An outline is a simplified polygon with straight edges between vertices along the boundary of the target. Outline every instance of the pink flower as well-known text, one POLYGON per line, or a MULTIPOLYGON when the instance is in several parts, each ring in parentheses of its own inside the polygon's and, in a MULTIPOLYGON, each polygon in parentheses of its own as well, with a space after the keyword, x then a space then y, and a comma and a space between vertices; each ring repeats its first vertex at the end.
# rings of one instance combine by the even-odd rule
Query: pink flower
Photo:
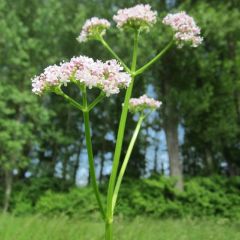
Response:
POLYGON ((129 110, 134 113, 139 112, 141 112, 148 109, 153 110, 155 110, 160 107, 162 103, 159 101, 152 99, 154 98, 150 98, 146 95, 144 95, 138 98, 131 98, 129 102, 129 110))
POLYGON ((117 62, 116 60, 110 60, 106 62, 103 62, 99 60, 91 62, 89 62, 84 66, 85 67, 76 71, 75 76, 76 80, 82 83, 89 88, 97 87, 98 88, 102 90, 108 96, 119 93, 121 88, 125 88, 129 86, 131 79, 130 75, 122 71, 123 69, 117 62))
POLYGON ((70 81, 79 81, 83 85, 90 89, 94 87, 99 89, 105 93, 107 97, 108 96, 119 93, 121 88, 127 88, 131 82, 131 78, 129 74, 123 72, 123 68, 120 66, 116 60, 111 60, 104 62, 99 60, 95 61, 91 58, 85 56, 81 56, 77 57, 73 57, 69 62, 64 62, 59 65, 55 65, 47 67, 42 74, 33 78, 32 81, 32 91, 40 96, 44 91, 50 90, 54 91, 55 87, 60 87, 63 85, 67 86, 70 81))
POLYGON ((106 31, 110 26, 111 25, 109 21, 105 19, 100 19, 96 17, 94 17, 92 18, 87 20, 83 26, 80 35, 77 39, 80 42, 85 42, 90 39, 95 39, 99 38, 100 35, 104 35, 106 31))
POLYGON ((44 69, 44 72, 38 76, 35 76, 32 80, 32 91, 37 94, 39 95, 44 91, 56 86, 63 85, 67 85, 68 81, 69 83, 71 81, 69 80, 71 72, 70 71, 66 71, 66 63, 65 63, 60 66, 56 65, 54 65, 50 66, 44 69))
POLYGON ((188 15, 184 12, 178 12, 180 13, 172 14, 168 14, 163 20, 163 24, 171 26, 175 34, 174 36, 177 42, 178 47, 182 48, 181 47, 185 44, 184 43, 188 42, 190 43, 192 47, 196 47, 200 45, 202 43, 203 39, 200 35, 200 29, 196 24, 193 18, 188 15))
POLYGON ((117 23, 117 27, 119 28, 123 28, 127 27, 137 29, 147 29, 152 26, 156 22, 157 18, 157 12, 151 10, 151 6, 147 4, 146 5, 140 4, 137 5, 133 7, 118 10, 117 14, 113 16, 113 20, 117 23))

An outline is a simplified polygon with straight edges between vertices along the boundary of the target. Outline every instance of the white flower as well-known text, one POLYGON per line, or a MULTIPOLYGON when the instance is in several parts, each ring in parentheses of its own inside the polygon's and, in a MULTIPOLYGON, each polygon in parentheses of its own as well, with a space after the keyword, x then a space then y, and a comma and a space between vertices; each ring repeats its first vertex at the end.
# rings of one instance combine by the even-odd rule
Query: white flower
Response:
POLYGON ((71 72, 67 72, 65 68, 66 68, 66 64, 63 64, 59 66, 57 65, 47 66, 49 67, 45 68, 43 73, 38 76, 35 76, 32 80, 32 91, 37 94, 41 94, 44 91, 49 89, 50 88, 55 87, 61 85, 67 85, 67 83, 71 80, 69 80, 71 72))
POLYGON ((171 26, 175 34, 174 36, 177 42, 178 47, 183 47, 184 43, 188 42, 190 43, 192 47, 196 47, 200 45, 202 43, 203 39, 200 35, 200 29, 196 24, 193 18, 188 15, 184 12, 178 12, 180 13, 172 14, 168 14, 163 20, 163 24, 171 26))
POLYGON ((155 110, 160 107, 162 103, 161 102, 149 97, 145 95, 142 96, 138 98, 131 98, 129 102, 129 110, 134 113, 139 112, 141 112, 148 109, 153 110, 155 110))
POLYGON ((151 6, 147 4, 146 5, 140 4, 137 5, 133 7, 118 10, 117 14, 113 16, 113 20, 117 23, 117 27, 120 28, 128 27, 136 29, 147 29, 152 26, 156 22, 157 18, 157 12, 151 10, 151 6))
POLYGON ((110 26, 111 25, 109 21, 105 19, 100 19, 96 17, 93 17, 93 18, 86 20, 85 24, 83 25, 82 30, 79 37, 76 39, 80 42, 84 42, 90 39, 97 39, 100 35, 104 35, 106 31, 110 26))
POLYGON ((69 62, 64 62, 59 65, 55 65, 47 67, 42 74, 32 79, 32 91, 37 94, 41 94, 47 90, 53 90, 57 87, 63 85, 67 86, 70 81, 71 77, 78 81, 90 89, 94 87, 98 88, 104 92, 108 96, 119 93, 121 88, 127 88, 131 81, 130 75, 123 71, 123 69, 120 65, 116 60, 111 60, 104 62, 99 60, 95 61, 91 58, 84 56, 77 57, 73 57, 69 62))

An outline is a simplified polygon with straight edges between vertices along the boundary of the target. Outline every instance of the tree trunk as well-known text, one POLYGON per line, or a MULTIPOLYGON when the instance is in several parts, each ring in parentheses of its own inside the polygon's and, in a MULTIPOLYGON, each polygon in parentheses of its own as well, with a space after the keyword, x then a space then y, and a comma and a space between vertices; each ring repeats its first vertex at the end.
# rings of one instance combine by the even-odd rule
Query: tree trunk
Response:
POLYGON ((156 174, 158 173, 158 155, 159 145, 157 145, 154 150, 155 153, 154 156, 155 154, 154 158, 154 162, 153 173, 156 174))
MULTIPOLYGON (((179 151, 178 129, 178 127, 179 121, 175 102, 170 98, 167 97, 164 109, 164 130, 165 130, 167 146, 169 159, 170 169, 170 176, 174 177, 177 181, 176 184, 176 188, 181 191, 183 190, 183 174, 182 167, 179 156, 180 156, 179 151)), ((165 88, 165 92, 166 96, 169 96, 170 86, 166 82, 165 88)))
POLYGON ((62 167, 62 178, 65 182, 67 179, 67 171, 69 156, 68 157, 67 147, 65 148, 66 150, 64 151, 66 151, 63 158, 62 167))
POLYGON ((100 167, 99 179, 99 183, 103 183, 103 177, 104 163, 104 154, 105 153, 101 152, 101 156, 100 167))
POLYGON ((206 172, 208 176, 211 176, 216 170, 214 166, 214 161, 212 157, 211 150, 210 152, 209 148, 206 147, 205 152, 205 157, 206 165, 207 167, 206 172))
POLYGON ((80 164, 80 158, 81 150, 81 146, 79 143, 78 151, 77 149, 78 153, 75 161, 73 172, 73 175, 72 180, 75 185, 76 183, 77 174, 80 164))
POLYGON ((163 107, 164 115, 163 114, 164 125, 164 129, 166 137, 167 146, 169 159, 170 171, 170 176, 176 178, 176 188, 181 191, 183 190, 183 174, 182 165, 180 161, 179 144, 178 133, 179 119, 179 115, 177 107, 177 100, 175 97, 174 92, 172 92, 173 86, 172 86, 175 80, 176 79, 163 79, 162 86, 162 93, 165 100, 165 103, 163 107))
POLYGON ((169 158, 170 168, 170 176, 175 177, 177 181, 176 186, 176 188, 180 190, 181 192, 183 189, 183 179, 182 168, 179 157, 179 151, 178 132, 178 125, 173 120, 173 119, 168 118, 168 120, 165 124, 165 130, 167 145, 169 158))
POLYGON ((3 206, 3 212, 6 213, 8 211, 9 207, 10 200, 12 189, 12 179, 13 181, 12 171, 9 170, 5 170, 5 192, 3 206))
MULTIPOLYGON (((68 168, 67 170, 68 166, 69 158, 68 146, 65 146, 65 153, 63 158, 62 167, 62 178, 66 183, 67 178, 68 168)), ((71 120, 71 108, 68 108, 67 112, 66 127, 65 131, 66 137, 69 133, 71 120)))
POLYGON ((161 175, 164 176, 165 174, 164 163, 165 162, 161 161, 161 175))

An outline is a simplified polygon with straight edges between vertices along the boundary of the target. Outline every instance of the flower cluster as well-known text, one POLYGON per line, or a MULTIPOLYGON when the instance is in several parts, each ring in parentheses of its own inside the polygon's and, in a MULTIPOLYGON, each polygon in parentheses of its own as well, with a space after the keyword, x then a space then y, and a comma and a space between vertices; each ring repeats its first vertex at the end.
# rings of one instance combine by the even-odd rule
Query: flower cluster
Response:
POLYGON ((68 62, 61 63, 60 65, 55 65, 47 67, 42 74, 33 78, 32 81, 32 91, 40 96, 44 91, 50 90, 54 91, 58 87, 62 85, 67 85, 67 83, 71 81, 78 82, 84 86, 88 87, 90 89, 94 87, 98 88, 104 92, 108 96, 119 93, 120 89, 128 87, 131 81, 130 75, 122 71, 123 69, 116 60, 111 60, 104 62, 99 60, 95 61, 91 58, 83 56, 74 57, 68 62))
POLYGON ((100 19, 96 17, 94 17, 92 18, 87 20, 83 26, 80 35, 77 39, 80 42, 84 42, 90 39, 95 39, 102 35, 104 35, 106 31, 110 26, 111 25, 109 21, 105 19, 100 19))
MULTIPOLYGON (((70 81, 69 78, 70 75, 65 71, 63 71, 62 67, 57 65, 53 65, 44 69, 44 72, 39 75, 40 76, 35 76, 32 80, 32 91, 36 94, 40 95, 44 91, 49 89, 60 85, 65 85, 70 81)), ((65 66, 65 64, 62 64, 62 66, 65 66)))
POLYGON ((178 12, 180 13, 172 14, 168 14, 163 20, 163 24, 171 26, 175 33, 175 38, 179 47, 181 48, 184 44, 185 42, 189 42, 190 43, 192 47, 196 47, 200 45, 202 43, 203 39, 200 35, 200 29, 196 24, 193 18, 188 15, 184 12, 178 12))
POLYGON ((129 110, 134 113, 139 112, 141 112, 148 109, 153 110, 155 110, 160 107, 162 103, 159 101, 152 99, 154 98, 149 98, 148 96, 144 95, 138 98, 131 98, 129 102, 129 110))
POLYGON ((113 16, 113 20, 117 23, 117 27, 119 28, 123 28, 127 27, 137 29, 147 29, 155 23, 157 19, 157 12, 151 10, 151 6, 147 4, 146 5, 140 4, 137 5, 133 7, 118 10, 117 14, 113 16))

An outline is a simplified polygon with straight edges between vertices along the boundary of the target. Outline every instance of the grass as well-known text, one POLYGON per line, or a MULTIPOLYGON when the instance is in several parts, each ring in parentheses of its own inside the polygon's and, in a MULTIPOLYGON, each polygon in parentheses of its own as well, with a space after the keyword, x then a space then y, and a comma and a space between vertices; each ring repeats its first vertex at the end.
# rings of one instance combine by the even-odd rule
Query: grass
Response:
MULTIPOLYGON (((184 220, 157 220, 145 218, 137 218, 128 222, 121 220, 115 221, 115 236, 114 240, 240 240, 240 222, 233 222, 223 219, 213 220, 192 220, 188 219, 184 220)), ((0 240, 104 240, 103 226, 104 225, 96 221, 67 219, 67 217, 56 217, 50 219, 38 216, 26 217, 16 217, 9 215, 0 215, 0 240)))

